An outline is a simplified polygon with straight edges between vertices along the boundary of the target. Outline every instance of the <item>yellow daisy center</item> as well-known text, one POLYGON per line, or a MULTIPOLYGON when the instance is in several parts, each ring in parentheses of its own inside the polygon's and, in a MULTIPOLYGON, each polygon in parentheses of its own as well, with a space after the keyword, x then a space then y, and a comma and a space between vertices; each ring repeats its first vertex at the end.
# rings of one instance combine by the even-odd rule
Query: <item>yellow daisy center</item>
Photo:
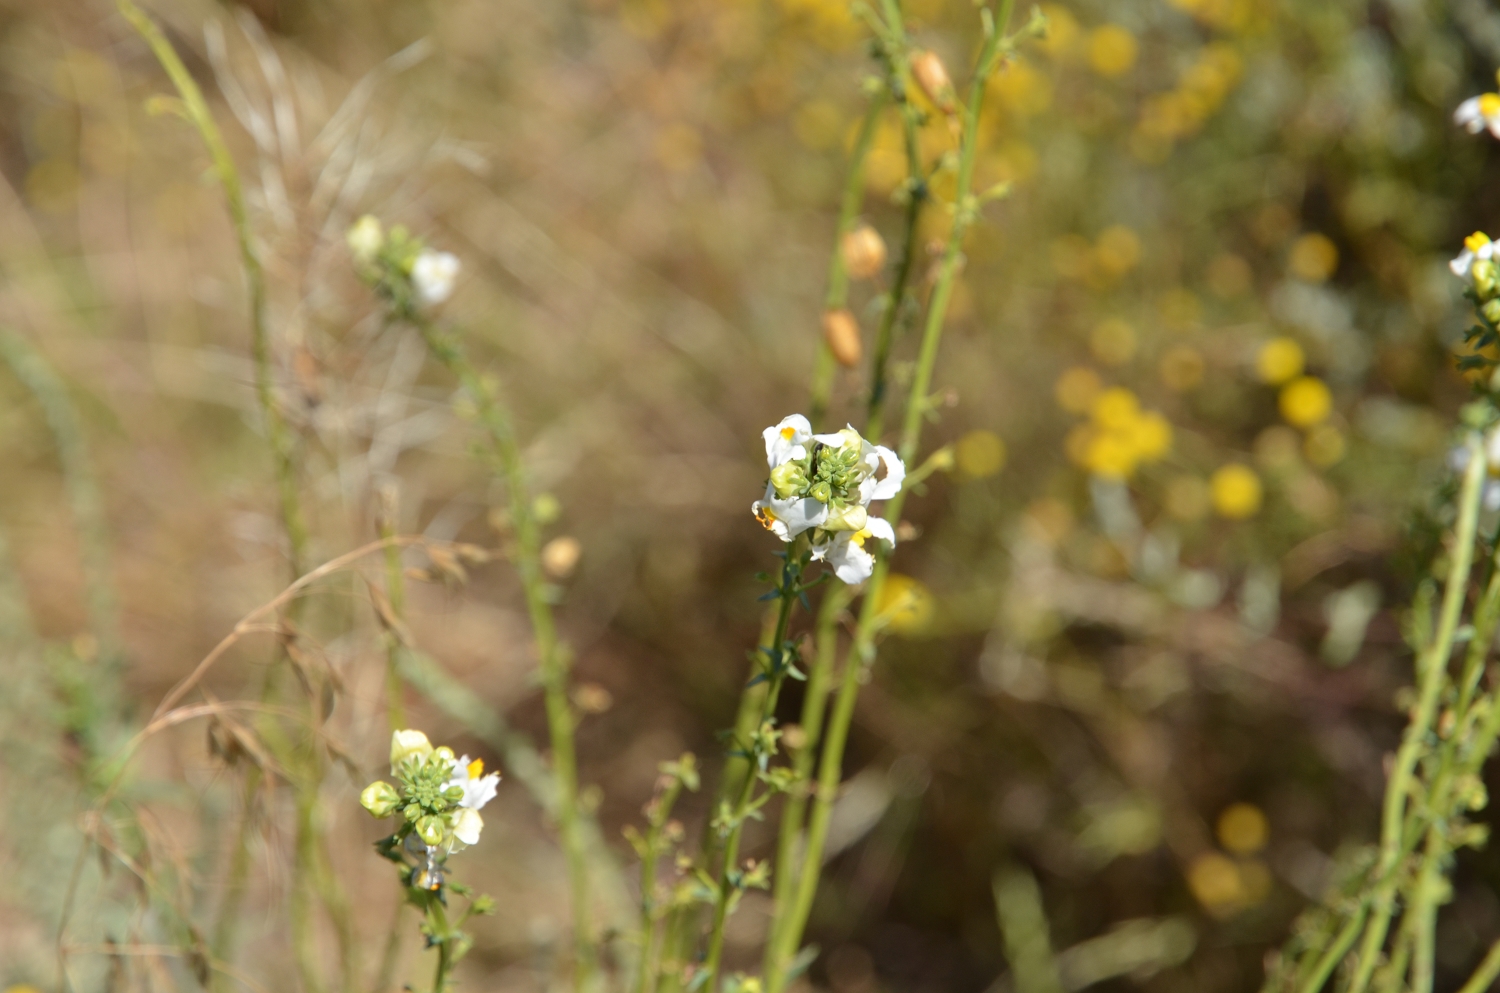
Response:
POLYGON ((780 433, 783 439, 789 441, 795 436, 795 429, 790 426, 783 428, 780 433))
POLYGON ((1480 96, 1479 101, 1479 110, 1481 115, 1486 118, 1494 117, 1500 114, 1500 94, 1494 93, 1487 93, 1480 96))
POLYGON ((475 759, 467 765, 467 775, 470 780, 474 780, 480 778, 483 774, 484 764, 482 759, 475 759))
POLYGON ((1476 231, 1465 239, 1464 244, 1467 249, 1472 252, 1476 252, 1486 245, 1490 243, 1489 237, 1482 232, 1476 231))

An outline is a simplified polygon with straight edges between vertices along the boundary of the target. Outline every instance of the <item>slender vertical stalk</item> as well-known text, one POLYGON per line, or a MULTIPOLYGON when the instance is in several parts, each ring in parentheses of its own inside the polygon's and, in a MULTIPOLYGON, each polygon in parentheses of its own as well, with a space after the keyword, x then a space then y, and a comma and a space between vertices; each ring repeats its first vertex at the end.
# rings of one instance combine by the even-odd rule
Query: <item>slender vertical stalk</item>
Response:
MULTIPOLYGON (((977 210, 971 190, 977 150, 977 128, 988 80, 996 67, 1015 0, 1002 0, 996 20, 987 23, 987 34, 969 90, 965 111, 962 148, 958 173, 956 215, 943 256, 926 319, 920 351, 907 402, 899 453, 908 464, 914 459, 920 443, 923 420, 929 408, 929 392, 948 307, 962 258, 962 239, 977 210)), ((842 761, 860 681, 875 655, 874 641, 879 628, 878 603, 888 568, 888 555, 881 554, 867 583, 854 641, 850 649, 821 758, 817 787, 794 905, 786 909, 790 916, 780 930, 786 950, 799 945, 816 891, 833 804, 842 774, 842 761)), ((783 967, 765 976, 767 993, 779 993, 788 981, 783 967)), ((907 491, 903 489, 889 502, 886 513, 889 519, 898 523, 907 491)))
MULTIPOLYGON (((749 748, 751 761, 729 819, 729 830, 718 880, 718 890, 705 965, 708 976, 705 986, 706 990, 715 991, 721 962, 728 908, 736 888, 732 881, 744 824, 750 811, 757 778, 755 774, 770 756, 761 754, 757 745, 749 748)), ((785 680, 789 663, 784 656, 789 620, 801 591, 802 560, 794 560, 794 554, 800 554, 800 540, 788 549, 781 574, 778 618, 770 645, 762 649, 770 670, 765 682, 767 689, 755 731, 756 735, 774 714, 779 694, 785 680)))
POLYGON ((1500 975, 1500 941, 1497 941, 1491 948, 1476 970, 1458 993, 1485 993, 1500 975))
POLYGON ((1401 856, 1403 828, 1416 765, 1425 749, 1435 720, 1460 615, 1467 594, 1469 574, 1472 566, 1480 500, 1487 464, 1479 434, 1472 433, 1467 444, 1469 459, 1460 496, 1459 513, 1437 631, 1428 650, 1418 657, 1417 671, 1419 686, 1418 700, 1393 763, 1382 812, 1381 852, 1375 873, 1382 879, 1372 899, 1372 914, 1361 941, 1356 972, 1350 984, 1349 993, 1364 993, 1375 968, 1394 912, 1398 874, 1394 871, 1401 856))
POLYGON ((420 316, 412 318, 432 354, 454 375, 475 406, 508 491, 510 519, 516 535, 515 561, 536 642, 553 758, 553 772, 557 789, 557 814, 567 866, 574 923, 575 989, 588 987, 595 967, 588 862, 579 816, 577 767, 574 742, 575 716, 567 696, 568 661, 554 624, 540 561, 540 529, 532 510, 521 454, 507 413, 454 339, 420 316))
MULTIPOLYGON (((848 295, 848 274, 844 263, 842 247, 843 237, 852 230, 863 200, 865 167, 881 115, 890 99, 888 90, 884 87, 871 96, 852 150, 841 201, 841 207, 830 260, 824 304, 826 310, 836 310, 846 306, 848 295)), ((836 370, 836 362, 827 342, 823 341, 819 346, 811 394, 810 421, 816 428, 826 414, 836 370)))
POLYGON ((681 778, 674 778, 654 804, 649 816, 640 876, 642 915, 642 937, 634 989, 636 993, 651 993, 653 986, 652 979, 656 972, 653 954, 656 942, 656 934, 661 917, 656 905, 657 871, 661 833, 682 788, 681 778))

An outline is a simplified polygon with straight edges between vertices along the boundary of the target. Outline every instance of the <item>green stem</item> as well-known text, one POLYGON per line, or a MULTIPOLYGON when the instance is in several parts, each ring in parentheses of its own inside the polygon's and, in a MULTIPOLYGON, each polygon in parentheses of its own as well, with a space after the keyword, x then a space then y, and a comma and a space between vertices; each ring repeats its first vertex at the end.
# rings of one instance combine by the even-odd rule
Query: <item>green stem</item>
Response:
POLYGON ((1299 988, 1299 993, 1315 993, 1322 988, 1333 971, 1344 958, 1361 932, 1367 917, 1368 907, 1361 905, 1320 958, 1313 972, 1299 988))
MULTIPOLYGON (((848 294, 848 278, 842 251, 843 237, 853 229, 864 195, 865 167, 881 115, 889 99, 889 91, 884 88, 872 96, 863 119, 852 151, 841 200, 841 207, 830 260, 824 305, 826 310, 837 310, 846 306, 848 294)), ((810 421, 816 427, 826 414, 836 370, 836 362, 827 342, 820 339, 810 406, 810 421)))
MULTIPOLYGON (((924 327, 920 351, 907 403, 898 455, 909 464, 914 460, 920 443, 923 420, 929 409, 928 395, 952 291, 962 260, 962 240, 977 211, 971 192, 977 149, 977 127, 983 105, 986 85, 996 67, 1015 0, 1002 0, 980 55, 966 103, 962 149, 958 173, 956 215, 943 256, 924 327)), ((874 659, 880 594, 888 569, 888 556, 882 552, 867 583, 853 644, 849 651, 822 758, 795 903, 790 908, 785 933, 786 947, 799 945, 815 896, 833 805, 842 773, 842 760, 860 683, 874 659)), ((904 487, 888 504, 885 514, 893 522, 899 522, 907 491, 904 487)), ((787 978, 780 972, 766 975, 767 993, 781 993, 787 978)))
POLYGON ((1500 975, 1500 941, 1497 941, 1491 948, 1476 970, 1458 993, 1485 993, 1500 975))
MULTIPOLYGON (((735 888, 731 881, 737 859, 744 824, 751 806, 757 779, 755 772, 769 756, 761 754, 757 745, 749 749, 751 760, 730 817, 730 827, 718 880, 718 891, 705 966, 708 977, 704 988, 712 993, 717 990, 717 980, 721 962, 728 908, 735 888)), ((799 548, 801 541, 788 548, 781 575, 779 612, 773 638, 764 651, 770 672, 766 680, 767 690, 755 731, 757 735, 774 713, 789 663, 784 656, 786 636, 791 615, 800 592, 802 570, 800 560, 794 567, 793 548, 799 548)))
POLYGON ((653 988, 652 978, 655 974, 653 955, 657 929, 661 916, 656 905, 657 871, 661 832, 681 791, 682 781, 675 777, 656 803, 649 818, 640 878, 641 898, 642 933, 635 988, 635 993, 650 993, 653 988))
POLYGON ((509 418, 494 394, 453 339, 437 330, 429 320, 412 318, 432 354, 458 379, 462 388, 475 405, 508 490, 510 518, 516 534, 515 565, 519 575, 537 647, 557 790, 557 816, 567 865, 574 924, 575 989, 589 987, 594 967, 588 861, 579 816, 577 768, 574 741, 575 718, 567 694, 568 663, 556 631, 540 561, 540 530, 532 511, 521 455, 509 418))
POLYGON ((1348 993, 1364 993, 1375 967, 1393 915, 1397 875, 1394 871, 1401 856, 1408 793, 1413 785, 1413 775, 1433 726, 1461 611, 1467 594, 1469 573, 1472 567, 1480 499, 1487 465, 1479 435, 1475 432, 1468 440, 1469 461, 1463 484, 1448 577, 1433 644, 1418 659, 1419 698, 1396 756, 1385 795, 1382 817, 1381 856, 1375 873, 1382 881, 1372 901, 1372 916, 1361 942, 1357 969, 1348 993))
MULTIPOLYGON (((822 730, 838 649, 838 619, 852 599, 852 591, 842 585, 824 596, 816 626, 817 653, 809 674, 801 715, 804 743, 793 757, 794 783, 808 785, 822 730)), ((804 791, 788 797, 782 811, 774 873, 775 878, 772 928, 767 944, 763 973, 768 976, 783 969, 796 949, 785 948, 787 915, 783 911, 791 906, 799 876, 796 859, 798 843, 802 836, 808 797, 804 791)))

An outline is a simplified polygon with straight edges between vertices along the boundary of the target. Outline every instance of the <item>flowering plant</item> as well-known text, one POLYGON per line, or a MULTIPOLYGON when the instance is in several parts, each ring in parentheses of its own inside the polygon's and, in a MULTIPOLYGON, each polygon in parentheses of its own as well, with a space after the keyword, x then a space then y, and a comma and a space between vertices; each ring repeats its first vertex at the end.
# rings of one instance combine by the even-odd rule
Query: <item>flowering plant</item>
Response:
POLYGON ((399 865, 408 901, 425 912, 422 930, 429 946, 439 948, 439 963, 432 993, 443 993, 447 972, 468 948, 469 938, 457 929, 473 914, 490 912, 494 902, 486 896, 475 898, 468 887, 448 881, 446 857, 478 843, 484 823, 478 811, 496 795, 500 773, 483 774, 483 760, 456 755, 446 746, 434 748, 423 731, 409 729, 393 731, 390 754, 391 772, 395 785, 379 779, 362 790, 360 802, 377 819, 399 815, 400 822, 395 832, 375 844, 380 854, 399 865), (449 922, 446 912, 448 890, 470 898, 470 907, 457 921, 449 922))

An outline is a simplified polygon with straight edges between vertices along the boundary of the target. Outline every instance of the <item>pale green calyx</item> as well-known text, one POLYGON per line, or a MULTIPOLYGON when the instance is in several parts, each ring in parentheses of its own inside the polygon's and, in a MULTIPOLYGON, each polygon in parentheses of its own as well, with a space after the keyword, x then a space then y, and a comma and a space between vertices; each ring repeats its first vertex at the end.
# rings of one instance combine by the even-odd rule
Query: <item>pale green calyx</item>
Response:
POLYGON ((383 781, 376 781, 365 788, 360 795, 361 805, 375 817, 382 818, 392 815, 402 804, 401 797, 396 788, 383 781))

